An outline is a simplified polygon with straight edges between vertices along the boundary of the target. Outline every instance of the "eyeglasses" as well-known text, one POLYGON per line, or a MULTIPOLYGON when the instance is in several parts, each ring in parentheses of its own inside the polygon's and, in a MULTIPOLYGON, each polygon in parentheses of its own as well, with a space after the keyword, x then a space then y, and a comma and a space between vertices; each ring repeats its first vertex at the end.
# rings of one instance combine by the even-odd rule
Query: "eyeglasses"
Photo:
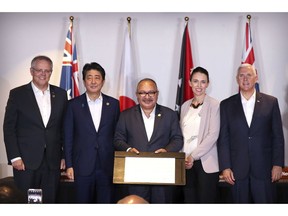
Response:
POLYGON ((148 92, 137 92, 137 95, 138 93, 141 97, 145 97, 147 94, 149 97, 153 97, 159 92, 157 91, 150 91, 148 92))
POLYGON ((34 72, 39 73, 37 74, 43 73, 48 74, 52 72, 52 70, 46 70, 40 69, 32 68, 34 72))

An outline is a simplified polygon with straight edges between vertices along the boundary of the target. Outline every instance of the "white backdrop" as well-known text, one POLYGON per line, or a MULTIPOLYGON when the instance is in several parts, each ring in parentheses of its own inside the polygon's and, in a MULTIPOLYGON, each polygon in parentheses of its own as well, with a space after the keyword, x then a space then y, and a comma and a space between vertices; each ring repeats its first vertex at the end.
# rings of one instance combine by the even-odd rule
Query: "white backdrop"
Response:
MULTIPOLYGON (((96 13, 0 13, 0 104, 0 123, 2 128, 5 107, 10 89, 31 81, 29 70, 31 59, 36 55, 42 54, 50 56, 54 62, 54 71, 51 78, 51 84, 59 85, 64 43, 69 24, 69 16, 75 16, 74 27, 76 38, 78 57, 80 64, 80 71, 85 63, 95 61, 99 63, 105 68, 107 75, 103 92, 112 96, 117 97, 117 79, 120 68, 120 62, 124 38, 124 28, 127 23, 126 19, 129 15, 132 19, 133 42, 135 47, 136 71, 138 78, 151 77, 157 81, 160 92, 159 103, 174 109, 182 39, 185 15, 190 18, 189 27, 194 65, 204 67, 209 71, 211 82, 207 93, 220 100, 236 93, 238 88, 235 80, 236 70, 241 60, 242 49, 244 37, 244 28, 247 13, 216 12, 212 13, 170 13, 166 12, 158 13, 109 13, 100 12, 96 13)), ((257 67, 260 79, 260 90, 265 93, 278 97, 282 116, 286 142, 288 139, 288 45, 287 41, 288 35, 288 13, 250 13, 252 17, 251 26, 257 67)), ((6 165, 7 161, 3 138, 3 130, 0 130, 0 177, 11 175, 11 169, 6 165)), ((288 165, 288 152, 286 143, 285 157, 288 165)), ((82 94, 85 89, 81 88, 82 94)))

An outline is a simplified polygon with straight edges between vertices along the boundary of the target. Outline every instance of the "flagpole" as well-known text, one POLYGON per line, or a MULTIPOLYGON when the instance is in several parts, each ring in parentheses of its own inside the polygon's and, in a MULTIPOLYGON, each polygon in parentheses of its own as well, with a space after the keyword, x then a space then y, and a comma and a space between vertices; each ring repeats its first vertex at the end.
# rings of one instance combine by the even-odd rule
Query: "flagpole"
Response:
POLYGON ((128 25, 128 30, 130 39, 131 37, 131 19, 132 21, 131 17, 127 17, 128 25))

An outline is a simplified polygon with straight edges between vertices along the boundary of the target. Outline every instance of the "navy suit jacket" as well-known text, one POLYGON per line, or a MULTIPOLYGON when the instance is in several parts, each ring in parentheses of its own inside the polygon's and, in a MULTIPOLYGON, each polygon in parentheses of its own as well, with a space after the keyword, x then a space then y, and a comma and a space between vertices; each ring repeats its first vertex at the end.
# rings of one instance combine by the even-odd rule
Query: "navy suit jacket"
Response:
POLYGON ((254 111, 250 127, 250 129, 247 123, 242 105, 240 93, 223 100, 220 104, 220 110, 221 126, 218 144, 219 162, 220 170, 231 168, 234 174, 235 179, 242 179, 251 175, 256 178, 261 179, 271 179, 271 175, 272 165, 284 166, 284 139, 281 116, 277 98, 261 93, 256 93, 256 98, 254 111))
POLYGON ((7 154, 9 164, 11 164, 11 159, 18 157, 21 157, 27 169, 37 169, 41 164, 44 153, 44 148, 46 148, 47 163, 51 169, 60 169, 60 161, 63 155, 62 151, 63 147, 63 121, 67 100, 67 92, 61 88, 51 85, 50 86, 51 108, 51 114, 46 127, 44 125, 38 105, 32 88, 31 83, 15 88, 10 91, 9 98, 7 103, 3 126, 4 134, 4 138, 7 154))
POLYGON ((64 145, 66 164, 67 168, 73 167, 75 175, 88 176, 95 170, 97 156, 99 160, 101 168, 105 171, 107 175, 111 176, 113 175, 114 155, 114 151, 113 140, 116 124, 119 117, 120 110, 119 105, 119 101, 102 93, 103 98, 102 113, 98 133, 95 128, 87 101, 86 93, 69 101, 65 118, 65 128, 64 132, 65 136, 65 141, 64 145))
POLYGON ((155 120, 153 133, 149 142, 147 136, 143 119, 139 104, 135 106, 122 112, 121 112, 117 126, 114 141, 115 149, 121 151, 126 151, 130 147, 136 148, 139 152, 152 152, 157 150, 163 148, 170 152, 177 152, 181 150, 183 146, 183 139, 178 117, 176 112, 166 107, 157 104, 156 107, 155 120))

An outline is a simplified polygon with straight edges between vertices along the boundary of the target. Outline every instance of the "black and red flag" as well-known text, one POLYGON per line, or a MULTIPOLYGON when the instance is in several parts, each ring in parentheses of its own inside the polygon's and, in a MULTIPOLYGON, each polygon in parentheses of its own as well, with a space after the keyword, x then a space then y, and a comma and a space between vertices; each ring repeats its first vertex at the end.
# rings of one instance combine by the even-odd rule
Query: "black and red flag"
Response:
POLYGON ((193 93, 189 83, 190 74, 193 67, 192 55, 191 48, 189 32, 188 25, 188 20, 189 19, 185 18, 186 22, 185 29, 183 35, 181 52, 180 65, 178 80, 177 91, 175 109, 178 113, 180 117, 181 106, 184 102, 193 97, 193 93))

